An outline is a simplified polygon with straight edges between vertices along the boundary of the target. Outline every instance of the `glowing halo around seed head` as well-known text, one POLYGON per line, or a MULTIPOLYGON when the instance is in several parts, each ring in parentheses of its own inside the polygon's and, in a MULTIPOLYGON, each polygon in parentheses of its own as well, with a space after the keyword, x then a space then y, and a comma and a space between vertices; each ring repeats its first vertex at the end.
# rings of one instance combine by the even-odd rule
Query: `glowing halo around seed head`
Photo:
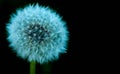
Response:
POLYGON ((54 11, 48 7, 39 6, 38 4, 34 5, 29 5, 22 9, 18 9, 15 14, 12 15, 10 19, 9 23, 7 23, 6 29, 8 33, 8 35, 7 39, 10 44, 10 47, 12 47, 12 50, 17 53, 17 56, 22 57, 20 58, 27 59, 29 62, 34 61, 38 61, 36 62, 43 64, 41 63, 46 63, 46 62, 54 60, 59 58, 60 53, 64 53, 66 52, 68 37, 68 31, 66 25, 66 24, 58 14, 54 11))

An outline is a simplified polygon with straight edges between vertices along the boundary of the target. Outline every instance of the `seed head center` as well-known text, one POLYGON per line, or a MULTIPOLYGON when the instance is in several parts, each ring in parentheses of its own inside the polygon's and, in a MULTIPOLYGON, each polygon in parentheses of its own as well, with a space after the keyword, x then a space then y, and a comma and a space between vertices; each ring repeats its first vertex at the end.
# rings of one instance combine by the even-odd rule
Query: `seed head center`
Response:
POLYGON ((27 29, 25 31, 27 38, 28 38, 35 42, 39 42, 39 44, 42 40, 43 41, 50 36, 50 33, 47 29, 40 25, 36 24, 35 25, 31 25, 27 26, 27 29))

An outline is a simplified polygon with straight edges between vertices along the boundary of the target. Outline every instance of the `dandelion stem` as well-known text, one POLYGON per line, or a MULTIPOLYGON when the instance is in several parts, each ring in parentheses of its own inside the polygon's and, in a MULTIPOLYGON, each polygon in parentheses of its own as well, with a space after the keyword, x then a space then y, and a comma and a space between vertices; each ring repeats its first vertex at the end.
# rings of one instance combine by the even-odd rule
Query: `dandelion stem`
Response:
POLYGON ((31 61, 30 64, 30 74, 35 74, 36 68, 36 62, 35 61, 31 61))

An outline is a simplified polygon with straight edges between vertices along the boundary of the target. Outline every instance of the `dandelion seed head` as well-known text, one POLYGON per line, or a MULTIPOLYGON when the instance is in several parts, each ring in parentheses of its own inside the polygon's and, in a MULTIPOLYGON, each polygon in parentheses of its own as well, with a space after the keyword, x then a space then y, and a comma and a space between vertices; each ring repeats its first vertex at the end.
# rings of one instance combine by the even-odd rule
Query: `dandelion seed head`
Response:
POLYGON ((11 16, 9 23, 7 25, 6 29, 8 33, 8 37, 7 39, 10 43, 10 47, 16 52, 18 56, 29 61, 37 61, 37 62, 42 64, 43 63, 54 60, 59 58, 60 53, 64 53, 66 52, 68 37, 68 32, 65 21, 63 21, 61 17, 54 11, 48 7, 39 6, 38 4, 34 5, 29 5, 27 6, 23 9, 18 9, 16 13, 11 16))

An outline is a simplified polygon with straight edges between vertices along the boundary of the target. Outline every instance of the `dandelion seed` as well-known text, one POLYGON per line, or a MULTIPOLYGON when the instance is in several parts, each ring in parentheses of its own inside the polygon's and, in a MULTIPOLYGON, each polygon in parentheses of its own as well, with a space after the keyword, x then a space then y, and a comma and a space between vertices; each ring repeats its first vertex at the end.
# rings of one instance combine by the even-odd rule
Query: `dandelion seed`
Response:
POLYGON ((20 10, 18 9, 16 14, 13 14, 15 15, 11 17, 10 21, 7 25, 8 38, 7 39, 10 43, 10 47, 16 52, 19 57, 26 59, 30 62, 33 61, 37 61, 37 62, 42 64, 43 63, 54 60, 59 58, 60 53, 65 53, 66 51, 67 44, 68 38, 68 31, 66 25, 66 24, 56 12, 51 9, 47 7, 40 6, 37 4, 35 5, 29 5, 25 7, 26 8, 20 10))

